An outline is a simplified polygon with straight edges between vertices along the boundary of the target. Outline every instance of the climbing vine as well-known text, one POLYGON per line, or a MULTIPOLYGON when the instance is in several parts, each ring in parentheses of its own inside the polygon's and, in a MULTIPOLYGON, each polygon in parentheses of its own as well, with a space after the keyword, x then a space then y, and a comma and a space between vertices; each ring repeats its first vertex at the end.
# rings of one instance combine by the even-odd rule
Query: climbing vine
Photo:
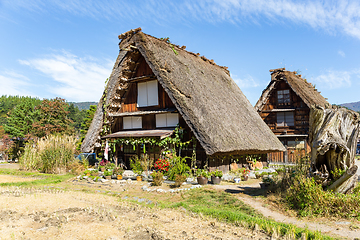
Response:
MULTIPOLYGON (((162 147, 166 147, 171 144, 175 145, 177 147, 182 148, 190 144, 193 139, 190 140, 185 142, 182 141, 183 130, 179 127, 175 127, 177 128, 174 131, 174 137, 169 136, 163 139, 161 139, 153 137, 133 138, 132 137, 128 138, 123 138, 114 140, 114 144, 119 144, 132 145, 134 148, 138 145, 146 145, 148 144, 157 146, 162 147)), ((144 146, 144 150, 145 152, 145 148, 144 146)))

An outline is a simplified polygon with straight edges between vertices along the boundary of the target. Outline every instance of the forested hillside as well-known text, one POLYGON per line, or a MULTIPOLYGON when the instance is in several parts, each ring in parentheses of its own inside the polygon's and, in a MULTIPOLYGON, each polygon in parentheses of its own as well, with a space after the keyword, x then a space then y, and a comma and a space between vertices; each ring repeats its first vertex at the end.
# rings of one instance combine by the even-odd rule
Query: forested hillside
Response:
POLYGON ((82 140, 87 131, 92 120, 92 118, 97 106, 86 105, 90 103, 87 103, 81 106, 89 106, 89 109, 80 109, 72 103, 67 103, 64 99, 58 98, 41 100, 37 98, 14 96, 0 96, 0 157, 6 155, 16 159, 23 149, 25 143, 34 139, 56 133, 61 133, 73 135, 77 135, 82 140))

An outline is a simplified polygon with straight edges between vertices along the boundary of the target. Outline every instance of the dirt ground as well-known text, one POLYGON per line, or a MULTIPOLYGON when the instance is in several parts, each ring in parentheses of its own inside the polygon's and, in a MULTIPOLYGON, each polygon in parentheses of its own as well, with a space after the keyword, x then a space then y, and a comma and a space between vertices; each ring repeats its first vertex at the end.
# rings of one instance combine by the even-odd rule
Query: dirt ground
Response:
MULTIPOLYGON (((169 194, 150 193, 142 192, 141 187, 147 183, 134 181, 124 184, 105 184, 89 182, 73 179, 56 187, 45 187, 41 189, 35 189, 11 187, 0 187, 0 239, 136 239, 269 239, 273 239, 260 231, 254 231, 230 224, 219 222, 213 219, 194 214, 183 209, 179 210, 166 210, 155 207, 151 208, 124 200, 125 192, 131 196, 140 192, 141 197, 150 198, 150 195, 156 194, 159 200, 165 200, 169 194)), ((225 184, 214 186, 208 186, 231 193, 266 216, 280 222, 289 223, 312 230, 318 230, 325 234, 357 240, 360 236, 360 224, 344 220, 319 220, 299 219, 279 211, 270 206, 261 198, 255 198, 259 185, 257 180, 251 180, 239 184, 225 184)), ((0 175, 0 182, 30 181, 34 179, 25 177, 5 175, 0 175)), ((6 169, 10 165, 16 169, 16 164, 7 164, 6 169)))
POLYGON ((254 231, 219 222, 215 220, 190 213, 185 210, 165 210, 138 205, 127 201, 122 201, 119 197, 78 191, 66 191, 54 188, 45 188, 41 190, 12 187, 0 187, 0 239, 122 239, 204 239, 271 239, 267 235, 259 231, 254 231))

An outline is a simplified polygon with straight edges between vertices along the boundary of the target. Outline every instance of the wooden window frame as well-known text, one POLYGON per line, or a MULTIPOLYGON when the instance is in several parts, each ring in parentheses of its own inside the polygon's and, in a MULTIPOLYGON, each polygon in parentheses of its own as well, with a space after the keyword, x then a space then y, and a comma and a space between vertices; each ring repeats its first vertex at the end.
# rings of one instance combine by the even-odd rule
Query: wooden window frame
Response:
POLYGON ((158 81, 156 80, 151 80, 153 81, 138 82, 137 85, 137 107, 159 106, 159 100, 158 81))
POLYGON ((295 126, 295 122, 294 113, 292 112, 277 112, 276 115, 276 121, 277 127, 293 127, 295 126), (284 120, 282 125, 282 123, 279 124, 279 116, 282 115, 284 120), (291 124, 291 121, 289 121, 291 117, 289 116, 292 116, 292 121, 292 125, 289 125, 290 122, 291 124), (288 118, 288 122, 287 120, 288 118))
POLYGON ((123 117, 123 128, 124 130, 131 129, 142 129, 142 117, 140 116, 126 116, 128 117, 123 117), (126 121, 127 123, 126 119, 130 120, 131 122, 131 127, 125 127, 126 121), (134 124, 140 117, 140 121, 139 121, 141 126, 139 127, 135 124, 134 124))

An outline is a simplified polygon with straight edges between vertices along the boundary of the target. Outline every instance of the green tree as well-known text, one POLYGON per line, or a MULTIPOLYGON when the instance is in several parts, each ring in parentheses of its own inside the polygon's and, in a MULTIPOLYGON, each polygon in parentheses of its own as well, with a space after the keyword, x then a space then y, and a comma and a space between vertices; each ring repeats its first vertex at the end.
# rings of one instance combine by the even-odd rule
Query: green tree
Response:
POLYGON ((76 149, 80 151, 81 145, 89 128, 95 114, 97 107, 96 105, 90 105, 89 109, 87 110, 86 111, 86 115, 83 119, 83 122, 81 123, 80 134, 80 138, 78 142, 77 141, 77 145, 76 149))
POLYGON ((6 125, 8 120, 8 114, 9 116, 11 110, 13 110, 16 106, 20 104, 24 101, 28 101, 28 100, 34 103, 36 105, 35 106, 41 103, 41 100, 36 98, 27 97, 19 96, 8 96, 4 95, 0 97, 0 125, 6 125))
POLYGON ((83 137, 84 136, 85 136, 90 126, 96 111, 97 107, 96 105, 90 105, 89 109, 86 111, 86 115, 81 124, 81 128, 80 131, 83 137))
POLYGON ((7 123, 4 127, 5 132, 8 133, 11 138, 23 139, 31 137, 33 133, 33 123, 36 122, 39 116, 39 112, 36 108, 36 102, 29 98, 24 98, 21 103, 15 106, 8 114, 7 123))
POLYGON ((86 114, 86 110, 79 110, 79 108, 72 103, 68 106, 67 110, 68 112, 68 118, 72 120, 74 122, 70 125, 72 125, 76 131, 76 132, 80 132, 81 127, 84 117, 85 119, 86 114))
POLYGON ((41 137, 54 133, 58 133, 73 134, 75 129, 71 126, 72 122, 67 116, 69 112, 67 111, 68 105, 64 99, 58 98, 52 99, 44 99, 43 102, 35 109, 39 110, 40 117, 38 121, 33 124, 34 130, 36 136, 41 137))

